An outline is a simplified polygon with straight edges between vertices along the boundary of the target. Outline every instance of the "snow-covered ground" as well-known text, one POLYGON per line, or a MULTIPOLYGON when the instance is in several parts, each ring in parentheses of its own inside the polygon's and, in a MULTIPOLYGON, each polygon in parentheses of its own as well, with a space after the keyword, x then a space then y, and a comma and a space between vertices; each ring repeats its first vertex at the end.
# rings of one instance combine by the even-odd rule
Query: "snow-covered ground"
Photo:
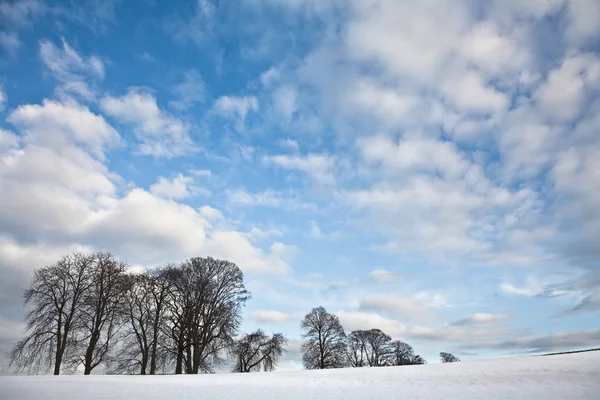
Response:
POLYGON ((201 400, 216 399, 289 400, 302 399, 461 399, 523 399, 527 400, 542 399, 600 399, 600 352, 594 352, 544 357, 528 357, 419 366, 382 368, 240 374, 225 374, 190 376, 45 376, 23 377, 10 376, 0 377, 0 399, 33 400, 101 399, 138 400, 161 399, 201 400))

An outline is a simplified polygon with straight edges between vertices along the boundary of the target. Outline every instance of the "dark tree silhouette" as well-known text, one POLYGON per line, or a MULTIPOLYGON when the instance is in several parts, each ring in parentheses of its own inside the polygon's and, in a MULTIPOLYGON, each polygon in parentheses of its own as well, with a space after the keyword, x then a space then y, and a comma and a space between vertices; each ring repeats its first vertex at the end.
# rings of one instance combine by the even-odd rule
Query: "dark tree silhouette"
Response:
POLYGON ((368 366, 375 367, 391 365, 392 354, 391 337, 383 332, 379 329, 371 329, 365 332, 367 355, 368 366))
POLYGON ((322 306, 314 309, 305 316, 301 324, 303 332, 302 357, 305 368, 310 369, 317 369, 340 368, 346 366, 346 336, 338 317, 333 314, 328 313, 322 306))
POLYGON ((442 363, 448 363, 459 362, 460 360, 459 358, 450 353, 442 352, 441 351, 440 356, 442 363))
POLYGON ((413 365, 423 365, 427 363, 427 361, 419 355, 415 355, 414 359, 413 360, 413 365))
POLYGON ((26 315, 26 337, 15 345, 10 354, 10 366, 29 373, 37 373, 42 368, 53 367, 53 375, 59 375, 64 360, 72 344, 75 327, 80 316, 79 311, 83 297, 91 284, 88 278, 93 259, 89 254, 75 253, 62 257, 56 264, 36 270, 31 284, 24 294, 25 305, 30 308, 26 315))
POLYGON ((131 373, 138 372, 142 375, 156 373, 158 354, 158 343, 160 339, 160 329, 164 319, 163 313, 168 291, 166 281, 161 275, 161 270, 148 271, 138 274, 131 274, 127 276, 127 290, 124 297, 123 317, 125 321, 123 332, 120 336, 119 351, 116 357, 116 365, 113 369, 112 373, 131 373))
POLYGON ((366 331, 358 330, 352 332, 347 337, 347 342, 346 355, 349 366, 357 368, 358 367, 363 367, 367 366, 367 358, 366 341, 363 334, 366 331))
POLYGON ((196 374, 200 372, 211 372, 215 365, 223 361, 221 356, 233 343, 233 339, 241 322, 241 309, 250 296, 243 283, 243 272, 232 262, 209 258, 193 258, 183 263, 178 267, 170 267, 164 272, 169 285, 169 295, 167 305, 167 324, 164 329, 169 337, 168 351, 175 364, 175 373, 196 374))
POLYGON ((393 364, 397 366, 408 365, 412 365, 414 360, 415 356, 414 350, 411 345, 408 344, 399 340, 392 342, 393 352, 393 364))
POLYGON ((124 321, 122 317, 125 304, 124 300, 128 282, 126 275, 127 264, 117 260, 111 253, 97 252, 91 255, 92 260, 91 267, 88 271, 90 282, 89 288, 84 293, 80 307, 81 315, 77 322, 77 333, 76 342, 79 350, 73 356, 71 361, 73 365, 82 364, 84 368, 84 374, 89 375, 93 369, 99 365, 107 362, 113 341, 124 321))
POLYGON ((416 365, 425 364, 426 362, 420 355, 416 355, 412 346, 404 342, 398 340, 392 342, 393 355, 392 357, 393 365, 397 366, 410 365, 416 365))
POLYGON ((392 365, 393 361, 393 350, 391 344, 391 337, 378 329, 371 329, 369 330, 355 330, 349 336, 347 353, 349 353, 349 361, 350 365, 358 367, 363 366, 379 367, 380 366, 392 365))
POLYGON ((261 329, 243 336, 234 343, 231 350, 232 359, 236 362, 232 372, 241 372, 245 373, 262 370, 267 371, 273 371, 283 353, 287 340, 284 335, 280 333, 276 333, 272 336, 267 335, 261 329))

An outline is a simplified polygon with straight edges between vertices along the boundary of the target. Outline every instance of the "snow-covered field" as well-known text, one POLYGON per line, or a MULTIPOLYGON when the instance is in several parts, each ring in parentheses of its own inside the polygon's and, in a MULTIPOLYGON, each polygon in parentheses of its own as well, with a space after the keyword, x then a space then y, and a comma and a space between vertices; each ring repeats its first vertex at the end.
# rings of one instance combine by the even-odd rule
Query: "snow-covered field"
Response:
POLYGON ((0 399, 22 400, 111 399, 129 400, 168 399, 194 400, 223 399, 281 400, 292 399, 437 399, 451 400, 480 399, 486 400, 499 399, 562 399, 600 399, 600 352, 594 352, 544 357, 529 357, 418 366, 381 368, 239 374, 225 374, 190 376, 45 376, 23 377, 10 376, 0 377, 0 399))

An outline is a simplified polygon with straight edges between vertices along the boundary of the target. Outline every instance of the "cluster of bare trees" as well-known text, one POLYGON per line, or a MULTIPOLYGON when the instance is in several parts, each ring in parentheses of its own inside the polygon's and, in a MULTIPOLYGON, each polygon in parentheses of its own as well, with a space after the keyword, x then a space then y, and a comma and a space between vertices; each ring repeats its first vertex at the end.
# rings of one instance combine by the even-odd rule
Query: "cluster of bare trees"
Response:
POLYGON ((237 363, 233 371, 246 372, 261 369, 272 370, 281 356, 286 340, 282 334, 276 334, 271 337, 260 331, 235 339, 241 320, 241 311, 251 294, 245 289, 242 271, 231 262, 210 258, 193 258, 177 265, 169 265, 140 273, 131 273, 126 263, 118 260, 110 253, 96 252, 73 254, 63 257, 55 264, 36 270, 31 284, 24 296, 29 311, 26 315, 26 337, 16 344, 10 354, 10 365, 21 372, 36 373, 41 369, 51 369, 55 375, 80 369, 87 375, 101 364, 111 373, 131 373, 150 374, 170 372, 192 374, 211 372, 230 357, 237 363))
MULTIPOLYGON (((354 330, 350 334, 346 334, 337 316, 328 312, 321 306, 310 311, 304 318, 301 326, 303 330, 302 359, 306 369, 322 369, 352 367, 370 367, 416 365, 426 364, 426 360, 415 352, 411 345, 399 340, 394 340, 380 329, 354 330)), ((440 353, 443 362, 455 362, 460 360, 449 353, 440 353)))
MULTIPOLYGON (((273 371, 282 356, 288 339, 281 333, 270 335, 260 330, 247 334, 238 335, 243 306, 251 297, 244 284, 242 271, 232 262, 210 258, 192 258, 177 265, 173 264, 141 272, 132 272, 126 263, 105 252, 68 254, 52 265, 36 270, 31 284, 23 295, 27 308, 25 337, 14 346, 10 354, 10 366, 21 372, 36 373, 42 370, 52 370, 55 375, 79 370, 88 375, 101 364, 110 373, 147 375, 160 373, 193 374, 214 372, 215 367, 231 361, 233 372, 273 371)), ((347 367, 418 365, 427 363, 409 344, 395 340, 379 329, 356 330, 346 335, 338 317, 319 306, 307 314, 300 325, 303 331, 302 360, 306 369, 323 369, 347 367)), ((442 362, 461 361, 451 354, 441 352, 442 362)))

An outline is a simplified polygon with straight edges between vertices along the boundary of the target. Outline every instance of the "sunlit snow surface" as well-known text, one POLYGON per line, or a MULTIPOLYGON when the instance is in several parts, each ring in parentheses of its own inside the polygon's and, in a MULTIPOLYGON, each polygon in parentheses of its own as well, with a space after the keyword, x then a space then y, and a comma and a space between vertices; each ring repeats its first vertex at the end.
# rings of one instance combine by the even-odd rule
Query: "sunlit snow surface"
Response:
POLYGON ((254 400, 319 399, 437 399, 451 400, 480 399, 486 400, 497 399, 562 399, 600 399, 600 352, 584 353, 543 357, 529 357, 405 367, 241 374, 225 374, 190 376, 65 376, 0 377, 0 399, 38 400, 95 399, 145 400, 152 399, 250 399, 254 400))

